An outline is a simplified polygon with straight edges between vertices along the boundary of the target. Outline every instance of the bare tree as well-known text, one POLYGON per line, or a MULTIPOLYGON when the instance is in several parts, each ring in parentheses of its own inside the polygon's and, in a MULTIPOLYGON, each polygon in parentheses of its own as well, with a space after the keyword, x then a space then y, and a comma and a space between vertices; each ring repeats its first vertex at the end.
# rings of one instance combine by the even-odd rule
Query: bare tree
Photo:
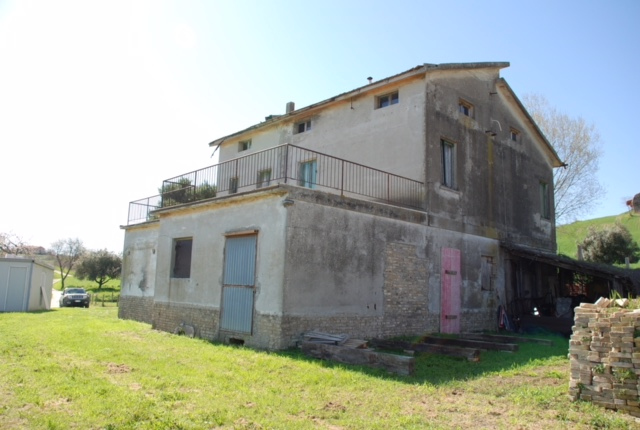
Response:
POLYGON ((85 250, 84 246, 81 240, 77 238, 66 238, 68 239, 59 240, 53 243, 51 247, 50 253, 55 256, 56 260, 61 276, 61 289, 64 289, 64 283, 70 272, 81 257, 84 254, 85 250))
POLYGON ((573 221, 580 215, 588 212, 604 197, 605 191, 597 179, 598 163, 602 153, 599 133, 593 124, 589 124, 581 117, 571 117, 551 106, 545 97, 538 95, 525 95, 523 101, 529 112, 558 154, 560 158, 568 167, 556 169, 554 173, 554 188, 556 222, 560 224, 573 221))
POLYGON ((5 255, 12 255, 29 254, 29 248, 20 237, 12 233, 0 233, 0 254, 5 255))

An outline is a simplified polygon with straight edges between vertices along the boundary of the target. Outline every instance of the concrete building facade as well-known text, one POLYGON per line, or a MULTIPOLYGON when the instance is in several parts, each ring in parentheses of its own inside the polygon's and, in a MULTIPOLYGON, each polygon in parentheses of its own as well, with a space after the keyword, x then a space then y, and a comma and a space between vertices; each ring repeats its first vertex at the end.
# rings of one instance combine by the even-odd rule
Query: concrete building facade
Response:
POLYGON ((278 350, 293 345, 306 330, 321 330, 366 338, 441 332, 473 331, 496 328, 496 307, 506 305, 510 255, 501 243, 508 242, 549 252, 555 252, 555 230, 553 208, 553 169, 563 164, 499 72, 509 63, 468 63, 440 65, 426 64, 298 110, 290 102, 284 115, 269 115, 264 122, 211 142, 210 146, 219 151, 221 164, 164 181, 162 196, 132 202, 125 235, 120 316, 146 322, 161 330, 177 332, 187 329, 204 338, 278 350))

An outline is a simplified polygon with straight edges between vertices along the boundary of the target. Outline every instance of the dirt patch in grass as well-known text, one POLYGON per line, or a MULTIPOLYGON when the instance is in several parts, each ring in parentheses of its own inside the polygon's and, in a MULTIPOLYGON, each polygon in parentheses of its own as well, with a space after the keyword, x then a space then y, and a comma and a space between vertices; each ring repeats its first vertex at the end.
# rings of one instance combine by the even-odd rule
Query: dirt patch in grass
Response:
POLYGON ((107 373, 112 374, 116 374, 129 373, 133 370, 128 366, 124 364, 123 364, 108 363, 107 366, 107 373))

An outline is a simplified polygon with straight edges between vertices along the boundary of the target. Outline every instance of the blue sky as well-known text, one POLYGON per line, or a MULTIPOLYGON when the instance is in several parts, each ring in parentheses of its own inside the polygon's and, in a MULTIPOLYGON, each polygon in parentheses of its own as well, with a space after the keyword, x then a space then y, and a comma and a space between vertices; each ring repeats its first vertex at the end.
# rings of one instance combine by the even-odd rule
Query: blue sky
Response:
POLYGON ((557 109, 595 124, 600 133, 602 145, 599 179, 608 192, 586 219, 625 212, 624 200, 640 192, 638 173, 640 146, 633 132, 638 121, 636 107, 640 98, 640 24, 640 2, 634 1, 354 1, 136 1, 0 0, 0 155, 3 182, 0 212, 0 231, 14 233, 32 244, 48 247, 54 240, 78 236, 91 249, 107 248, 120 253, 124 234, 118 227, 126 222, 129 201, 156 194, 163 179, 213 164, 209 141, 262 121, 266 115, 283 113, 287 101, 294 101, 299 108, 366 84, 368 75, 377 80, 425 63, 508 61, 512 66, 501 72, 518 95, 533 93, 545 96, 557 109))

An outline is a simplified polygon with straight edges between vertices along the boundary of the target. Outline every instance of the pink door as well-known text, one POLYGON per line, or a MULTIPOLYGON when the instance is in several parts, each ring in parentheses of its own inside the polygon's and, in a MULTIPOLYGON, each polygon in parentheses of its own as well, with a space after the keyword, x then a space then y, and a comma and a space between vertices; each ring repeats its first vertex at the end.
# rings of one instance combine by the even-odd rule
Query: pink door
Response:
POLYGON ((440 325, 442 333, 460 333, 461 284, 460 261, 460 249, 442 248, 441 253, 441 278, 442 282, 441 297, 441 310, 440 325))

